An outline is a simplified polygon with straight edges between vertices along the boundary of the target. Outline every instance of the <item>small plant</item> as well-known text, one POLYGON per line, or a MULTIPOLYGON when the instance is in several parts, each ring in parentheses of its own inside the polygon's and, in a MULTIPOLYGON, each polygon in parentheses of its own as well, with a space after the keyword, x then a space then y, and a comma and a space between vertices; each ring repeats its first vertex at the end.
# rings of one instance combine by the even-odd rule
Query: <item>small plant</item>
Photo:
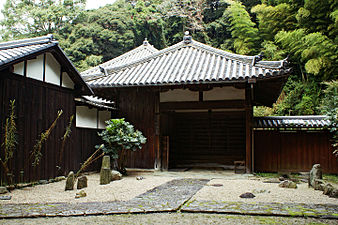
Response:
POLYGON ((32 156, 34 161, 33 160, 32 166, 34 167, 38 165, 40 161, 42 156, 42 151, 41 153, 42 146, 48 139, 59 118, 60 118, 63 113, 63 111, 61 110, 59 110, 56 118, 48 129, 44 132, 40 134, 40 138, 34 146, 31 154, 31 158, 32 156))
MULTIPOLYGON (((107 126, 105 130, 97 134, 102 137, 103 142, 104 140, 103 152, 110 155, 111 159, 118 160, 115 164, 116 169, 123 174, 126 174, 125 166, 126 160, 126 154, 128 150, 132 151, 136 151, 142 148, 142 144, 146 144, 146 139, 139 130, 134 130, 134 126, 128 122, 127 123, 124 118, 121 119, 113 119, 106 121, 107 126)), ((100 146, 96 146, 97 148, 100 146)))
POLYGON ((97 156, 96 156, 99 151, 102 150, 102 149, 104 145, 102 144, 87 160, 83 163, 81 167, 75 175, 75 179, 77 179, 77 178, 81 172, 85 169, 92 163, 98 159, 104 156, 104 152, 101 154, 97 156))
POLYGON ((70 118, 68 125, 66 128, 65 132, 61 139, 62 139, 62 143, 61 148, 59 154, 59 166, 56 167, 60 170, 61 170, 61 164, 63 155, 66 142, 67 138, 70 137, 71 133, 71 127, 73 122, 74 116, 75 115, 71 115, 70 118))
POLYGON ((8 166, 8 162, 13 156, 17 143, 17 130, 15 120, 16 119, 15 112, 15 100, 10 100, 9 113, 10 114, 8 118, 7 117, 5 122, 4 129, 4 135, 2 146, 4 153, 4 157, 0 159, 1 164, 7 177, 7 181, 12 184, 12 176, 8 176, 11 174, 8 166))

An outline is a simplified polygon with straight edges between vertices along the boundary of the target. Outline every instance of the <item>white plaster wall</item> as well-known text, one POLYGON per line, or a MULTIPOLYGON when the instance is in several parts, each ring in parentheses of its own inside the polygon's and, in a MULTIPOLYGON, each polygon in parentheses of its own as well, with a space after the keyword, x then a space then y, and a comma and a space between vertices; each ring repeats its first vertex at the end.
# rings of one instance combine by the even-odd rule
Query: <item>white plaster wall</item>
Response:
POLYGON ((99 119, 98 128, 101 129, 105 129, 106 125, 105 121, 109 120, 110 118, 111 120, 111 112, 109 111, 99 111, 99 119))
POLYGON ((218 87, 211 89, 213 90, 203 92, 203 101, 220 100, 240 100, 245 99, 245 89, 239 89, 232 87, 228 86, 230 87, 218 87))
POLYGON ((24 75, 24 62, 20 62, 22 63, 18 63, 14 65, 14 73, 21 75, 24 75))
POLYGON ((63 72, 62 75, 62 86, 67 88, 74 89, 74 84, 72 80, 70 79, 69 75, 65 72, 63 72))
POLYGON ((27 77, 28 77, 42 81, 43 81, 43 55, 38 55, 36 59, 32 59, 27 61, 27 77))
POLYGON ((184 89, 173 89, 175 90, 170 90, 166 92, 161 92, 160 95, 160 102, 175 102, 192 101, 199 101, 199 92, 195 91, 194 92, 187 89, 183 90, 184 89))
POLYGON ((56 60, 52 54, 48 53, 46 55, 45 81, 48 83, 54 84, 56 85, 60 85, 60 75, 61 67, 57 60, 56 60))
POLYGON ((88 107, 84 106, 76 106, 76 127, 89 128, 97 128, 97 109, 89 109, 88 107))

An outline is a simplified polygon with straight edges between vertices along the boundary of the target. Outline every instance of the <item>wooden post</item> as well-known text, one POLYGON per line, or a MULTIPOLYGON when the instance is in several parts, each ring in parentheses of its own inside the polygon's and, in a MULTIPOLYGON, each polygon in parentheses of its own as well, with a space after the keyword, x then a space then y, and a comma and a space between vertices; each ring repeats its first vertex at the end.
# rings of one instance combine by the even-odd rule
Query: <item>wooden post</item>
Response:
POLYGON ((159 92, 155 92, 155 103, 154 101, 155 107, 155 141, 154 145, 155 155, 154 169, 156 170, 160 170, 162 166, 161 167, 161 163, 160 144, 160 118, 159 99, 159 92))
POLYGON ((246 163, 245 165, 246 169, 246 173, 252 173, 252 118, 253 120, 252 92, 253 84, 248 84, 247 88, 246 86, 245 97, 245 108, 246 128, 246 163))

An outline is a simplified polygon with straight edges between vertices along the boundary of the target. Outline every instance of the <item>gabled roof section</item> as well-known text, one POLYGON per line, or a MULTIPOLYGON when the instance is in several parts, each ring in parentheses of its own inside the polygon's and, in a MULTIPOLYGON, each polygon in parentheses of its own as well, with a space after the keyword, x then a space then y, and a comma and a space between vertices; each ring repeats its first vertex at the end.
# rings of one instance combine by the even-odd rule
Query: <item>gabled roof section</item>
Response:
POLYGON ((81 73, 81 76, 87 81, 95 78, 98 76, 102 76, 102 74, 106 68, 117 67, 119 67, 130 63, 154 54, 155 53, 159 52, 159 50, 158 50, 154 47, 145 39, 145 40, 142 45, 128 52, 110 60, 95 67, 89 69, 81 73))
POLYGON ((38 37, 36 38, 24 39, 13 41, 0 43, 0 71, 12 65, 34 57, 41 54, 48 52, 52 53, 62 66, 63 68, 68 74, 72 80, 77 86, 81 87, 81 94, 93 94, 91 89, 84 81, 72 63, 59 46, 57 41, 53 41, 53 35, 48 35, 46 36, 38 37))
POLYGON ((277 116, 255 117, 254 120, 254 127, 257 128, 322 128, 330 126, 330 122, 327 116, 317 115, 315 116, 277 116))
POLYGON ((202 43, 192 40, 190 36, 185 36, 183 41, 149 56, 125 65, 106 68, 105 71, 95 78, 87 81, 90 86, 94 88, 119 87, 146 86, 161 86, 187 84, 199 84, 237 82, 244 82, 251 78, 263 79, 284 76, 290 74, 290 69, 286 68, 287 60, 275 61, 261 61, 260 56, 248 56, 236 54, 217 49, 202 43))
POLYGON ((115 110, 115 102, 95 96, 81 96, 81 98, 77 98, 74 100, 80 104, 88 105, 93 107, 108 110, 115 110))

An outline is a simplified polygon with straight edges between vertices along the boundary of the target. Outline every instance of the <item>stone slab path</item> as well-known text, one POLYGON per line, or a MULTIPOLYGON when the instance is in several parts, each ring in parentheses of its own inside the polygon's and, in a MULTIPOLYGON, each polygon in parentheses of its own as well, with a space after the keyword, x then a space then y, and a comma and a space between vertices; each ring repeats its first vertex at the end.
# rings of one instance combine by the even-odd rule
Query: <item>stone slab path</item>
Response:
POLYGON ((0 218, 14 218, 50 216, 69 216, 92 215, 101 215, 119 213, 138 213, 165 212, 176 211, 210 180, 206 179, 175 179, 159 186, 145 193, 140 195, 129 201, 104 202, 82 203, 73 204, 67 203, 32 204, 6 204, 0 205, 0 218))
POLYGON ((274 203, 255 203, 233 202, 199 201, 189 201, 195 194, 210 181, 207 179, 200 179, 185 178, 181 179, 175 179, 157 187, 128 201, 77 203, 76 204, 66 203, 32 204, 4 204, 0 205, 0 218, 17 218, 40 217, 70 216, 93 215, 121 214, 126 213, 142 213, 165 212, 175 212, 179 211, 183 212, 204 213, 227 213, 249 215, 293 216, 298 216, 320 218, 338 219, 338 205, 333 205, 327 204, 323 205, 315 204, 298 204, 290 203, 286 204, 274 203))
POLYGON ((261 203, 263 202, 255 203, 233 202, 202 201, 198 201, 194 200, 186 203, 181 209, 182 212, 224 213, 240 214, 249 215, 260 215, 283 216, 297 216, 310 217, 321 218, 338 219, 338 205, 328 204, 316 204, 278 203, 261 203))

